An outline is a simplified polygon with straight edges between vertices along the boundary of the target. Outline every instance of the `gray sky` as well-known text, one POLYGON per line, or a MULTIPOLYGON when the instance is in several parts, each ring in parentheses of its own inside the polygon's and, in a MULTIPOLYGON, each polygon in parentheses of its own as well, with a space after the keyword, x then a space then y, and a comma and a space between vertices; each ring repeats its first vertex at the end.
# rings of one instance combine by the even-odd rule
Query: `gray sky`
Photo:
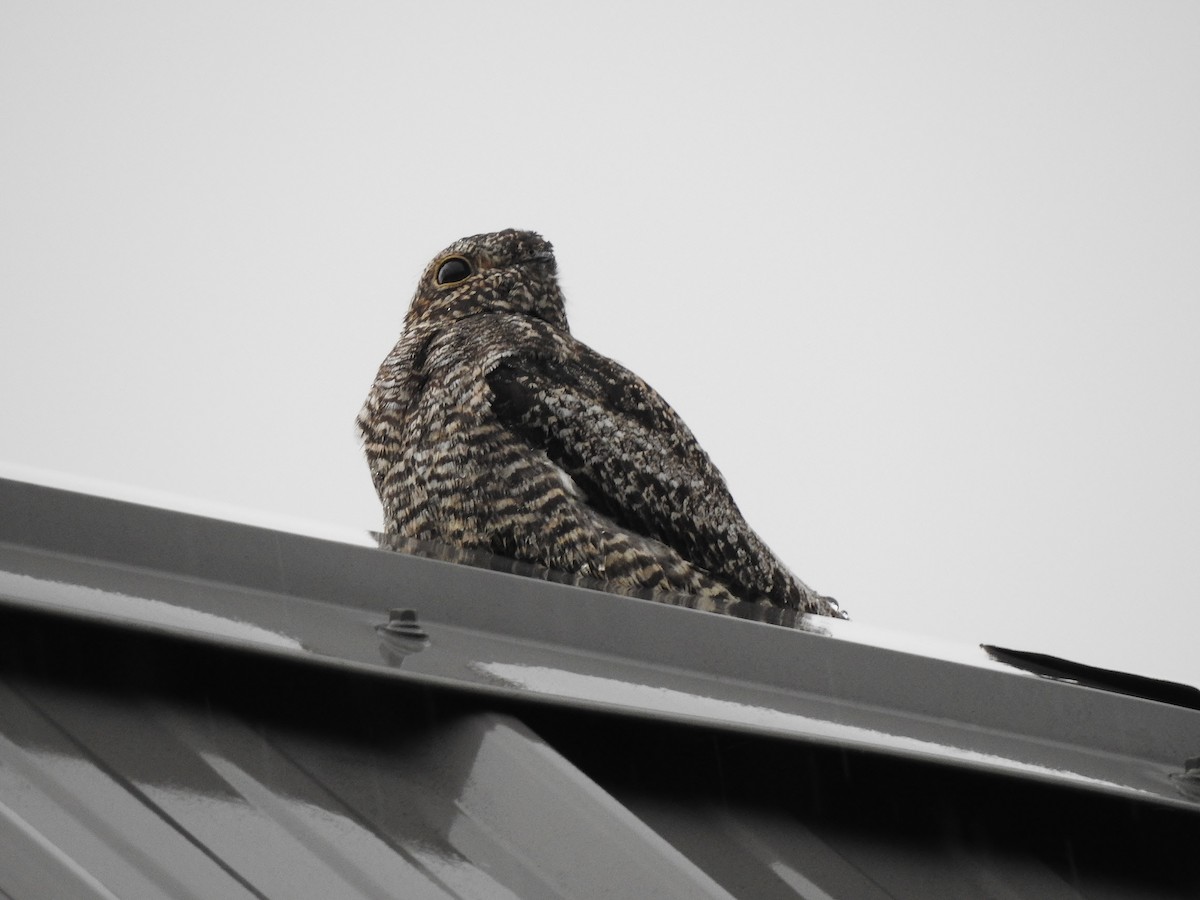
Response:
POLYGON ((678 409, 724 472, 747 518, 803 578, 869 625, 974 643, 993 642, 1200 684, 1198 566, 1200 539, 1200 5, 1188 2, 577 4, 17 2, 0 2, 0 274, 5 314, 0 336, 0 468, 31 467, 360 531, 380 524, 352 420, 398 328, 422 265, 458 236, 512 226, 538 230, 555 243, 575 335, 643 375, 678 409))

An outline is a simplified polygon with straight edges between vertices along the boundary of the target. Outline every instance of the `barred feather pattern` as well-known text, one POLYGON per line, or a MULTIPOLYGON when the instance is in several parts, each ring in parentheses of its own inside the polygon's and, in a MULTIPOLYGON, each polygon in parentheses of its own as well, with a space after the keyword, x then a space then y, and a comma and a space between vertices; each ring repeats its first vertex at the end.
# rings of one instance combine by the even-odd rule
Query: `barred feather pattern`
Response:
POLYGON ((415 541, 504 557, 601 584, 620 593, 708 598, 696 605, 728 613, 766 603, 784 610, 844 617, 836 602, 813 591, 788 569, 745 522, 718 470, 674 410, 639 377, 571 336, 551 245, 533 232, 510 230, 461 239, 436 256, 422 275, 398 342, 383 362, 357 421, 374 484, 383 506, 385 530, 393 542, 415 541))

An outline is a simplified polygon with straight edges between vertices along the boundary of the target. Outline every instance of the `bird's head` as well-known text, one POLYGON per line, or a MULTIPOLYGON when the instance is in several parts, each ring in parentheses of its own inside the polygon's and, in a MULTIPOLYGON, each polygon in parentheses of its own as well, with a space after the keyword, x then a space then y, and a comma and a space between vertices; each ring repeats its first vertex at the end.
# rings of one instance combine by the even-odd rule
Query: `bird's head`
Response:
POLYGON ((557 268, 551 244, 532 231, 509 230, 466 237, 452 244, 435 257, 425 269, 405 319, 406 328, 418 323, 458 319, 479 313, 506 312, 534 316, 568 332, 563 296, 557 281, 557 268))

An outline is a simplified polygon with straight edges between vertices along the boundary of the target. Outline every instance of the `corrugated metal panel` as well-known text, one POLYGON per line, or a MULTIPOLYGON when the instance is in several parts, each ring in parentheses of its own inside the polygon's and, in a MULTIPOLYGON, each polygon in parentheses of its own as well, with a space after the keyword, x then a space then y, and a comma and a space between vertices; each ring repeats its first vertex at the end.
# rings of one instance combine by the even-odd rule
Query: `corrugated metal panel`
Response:
POLYGON ((471 693, 440 690, 39 614, 13 612, 2 617, 0 711, 0 887, 9 897, 706 897, 1188 897, 1199 887, 1194 861, 1197 816, 1153 805, 938 766, 597 712, 494 701, 471 693))
MULTIPOLYGON (((327 542, 0 480, 0 589, 7 602, 205 639, 426 684, 596 708, 889 753, 999 771, 1195 808, 1173 779, 1197 750, 1197 711, 1034 677, 990 661, 981 649, 968 665, 576 588, 371 549, 327 542), (395 606, 412 609, 428 641, 380 631, 395 606)), ((818 628, 853 633, 855 624, 820 621, 818 628)))
POLYGON ((1176 780, 1200 743, 1200 712, 1008 672, 986 662, 963 665, 497 574, 0 482, 0 896, 15 897, 935 897, 1184 897, 1200 895, 1194 857, 1200 806, 1176 780), (379 632, 396 605, 414 609, 425 638, 379 632))
POLYGON ((99 694, 21 680, 0 688, 4 738, 0 748, 4 824, 0 826, 0 884, 10 896, 388 898, 596 896, 595 884, 620 897, 727 897, 711 879, 544 743, 512 718, 482 712, 377 743, 353 742, 238 717, 131 691, 99 694))

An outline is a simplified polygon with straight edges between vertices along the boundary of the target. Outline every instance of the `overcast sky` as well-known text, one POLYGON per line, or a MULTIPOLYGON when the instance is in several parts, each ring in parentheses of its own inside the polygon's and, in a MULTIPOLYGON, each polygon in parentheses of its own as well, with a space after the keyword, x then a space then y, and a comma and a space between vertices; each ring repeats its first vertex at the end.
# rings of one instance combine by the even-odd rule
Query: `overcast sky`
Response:
POLYGON ((393 344, 422 266, 459 236, 507 227, 537 229, 555 244, 575 335, 644 376, 679 410, 724 473, 747 518, 799 575, 866 624, 972 643, 991 642, 1200 683, 1200 390, 1200 5, 1192 2, 618 3, 213 2, 182 4, 0 1, 0 472, 30 467, 361 532, 381 519, 352 423, 380 361, 393 344))

